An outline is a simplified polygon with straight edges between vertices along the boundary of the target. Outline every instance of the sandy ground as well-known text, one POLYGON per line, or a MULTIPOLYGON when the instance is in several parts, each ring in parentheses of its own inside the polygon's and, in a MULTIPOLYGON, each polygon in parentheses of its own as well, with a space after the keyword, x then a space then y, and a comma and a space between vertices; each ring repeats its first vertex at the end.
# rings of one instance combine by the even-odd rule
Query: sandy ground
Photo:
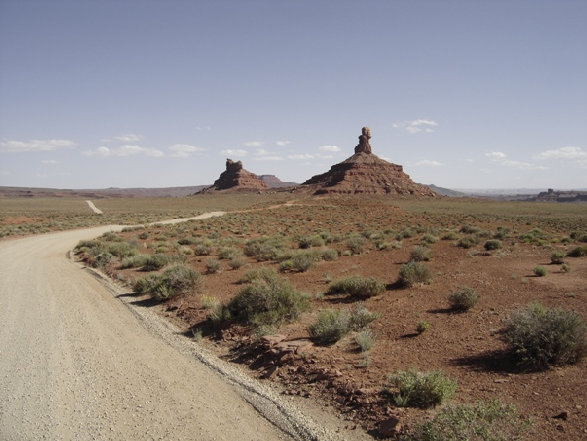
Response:
POLYGON ((0 421, 0 440, 42 439, 101 440, 111 439, 226 440, 352 439, 350 434, 344 434, 315 423, 306 415, 315 411, 301 410, 247 377, 201 351, 196 344, 181 336, 168 325, 163 325, 146 311, 138 313, 118 298, 98 280, 65 256, 79 240, 92 238, 119 227, 106 226, 89 229, 56 233, 0 242, 0 421))

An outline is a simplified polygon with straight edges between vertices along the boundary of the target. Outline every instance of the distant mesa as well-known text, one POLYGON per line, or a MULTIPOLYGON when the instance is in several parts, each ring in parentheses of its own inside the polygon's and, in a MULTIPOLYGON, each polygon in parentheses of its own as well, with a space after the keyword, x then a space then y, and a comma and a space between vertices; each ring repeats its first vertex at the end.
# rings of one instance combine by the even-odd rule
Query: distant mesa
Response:
POLYGON ((226 169, 219 177, 212 186, 205 188, 202 193, 217 191, 260 191, 267 190, 267 185, 255 174, 244 169, 241 161, 234 162, 230 159, 226 159, 226 169))
POLYGON ((403 172, 403 167, 386 161, 373 154, 370 143, 371 133, 369 127, 362 127, 362 133, 359 137, 359 143, 355 148, 355 154, 340 163, 333 165, 328 172, 313 177, 302 184, 297 190, 310 192, 315 195, 328 194, 377 194, 400 195, 423 197, 436 197, 436 193, 426 186, 416 183, 410 179, 409 175, 403 172))
POLYGON ((266 174, 262 175, 259 175, 259 179, 266 184, 268 188, 273 189, 288 188, 296 186, 300 184, 293 182, 284 182, 274 175, 266 174))

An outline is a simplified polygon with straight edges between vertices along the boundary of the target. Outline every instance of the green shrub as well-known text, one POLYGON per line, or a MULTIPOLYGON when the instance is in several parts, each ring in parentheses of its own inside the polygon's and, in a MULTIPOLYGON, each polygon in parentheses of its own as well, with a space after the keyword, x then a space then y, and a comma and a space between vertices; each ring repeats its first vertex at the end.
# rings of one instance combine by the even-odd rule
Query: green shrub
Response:
POLYGON ((312 236, 308 236, 300 238, 298 242, 299 246, 299 248, 303 249, 307 249, 307 248, 324 246, 325 242, 321 235, 314 235, 312 236))
POLYGON ((197 256, 207 256, 211 254, 212 252, 212 247, 210 244, 206 243, 200 243, 194 247, 194 254, 197 256))
POLYGON ((510 232, 509 228, 503 227, 498 227, 495 234, 493 235, 494 239, 498 239, 502 240, 508 237, 510 232))
POLYGON ((351 310, 349 316, 349 325, 352 330, 360 330, 366 327, 371 323, 379 318, 380 318, 380 314, 371 312, 362 304, 356 304, 351 310))
POLYGON ((541 277, 545 276, 547 273, 546 268, 545 268, 541 266, 537 266, 533 268, 533 272, 536 276, 541 277))
POLYGON ((366 352, 370 350, 373 346, 374 338, 373 332, 369 329, 365 329, 358 332, 355 337, 355 341, 362 352, 366 352))
POLYGON ((463 237, 457 242, 457 246, 467 249, 471 248, 479 243, 479 238, 476 236, 470 235, 468 236, 463 237))
POLYGON ((548 309, 539 304, 531 304, 527 308, 519 310, 512 315, 507 322, 502 338, 508 346, 508 350, 517 360, 521 364, 531 368, 544 369, 553 365, 563 365, 576 363, 584 356, 587 347, 585 339, 586 331, 586 325, 579 315, 571 311, 560 309, 548 309))
POLYGON ((567 253, 567 256, 572 257, 582 257, 587 256, 587 246, 580 246, 574 248, 567 253))
POLYGON ((280 264, 280 271, 289 271, 304 272, 306 271, 315 265, 315 259, 312 255, 305 253, 301 253, 295 255, 291 258, 284 261, 280 264))
POLYGON ((229 267, 234 270, 240 268, 244 263, 244 259, 240 257, 236 256, 233 256, 228 263, 229 267))
POLYGON ((548 235, 540 229, 536 228, 521 235, 520 238, 524 243, 533 244, 543 246, 548 240, 548 235))
POLYGON ((388 375, 388 384, 397 387, 397 392, 393 394, 395 404, 404 407, 415 407, 426 408, 433 407, 453 397, 457 387, 457 383, 445 377, 441 371, 419 372, 413 369, 405 371, 398 371, 394 374, 388 375))
POLYGON ((276 260, 279 256, 285 247, 285 243, 281 237, 264 237, 260 238, 252 239, 246 242, 244 250, 245 255, 256 258, 259 261, 276 260))
POLYGON ((475 305, 479 300, 480 296, 475 289, 468 287, 461 287, 456 291, 448 295, 448 300, 450 304, 452 309, 458 311, 467 311, 475 305))
POLYGON ((424 246, 416 245, 412 250, 410 254, 410 260, 415 262, 428 261, 430 260, 431 256, 431 251, 428 247, 424 246))
POLYGON ((413 262, 413 261, 402 265, 400 268, 399 277, 399 283, 403 286, 407 287, 412 286, 417 283, 423 283, 427 284, 431 282, 431 273, 429 268, 425 265, 419 262, 413 262))
POLYGON ((439 238, 430 233, 426 233, 422 238, 422 242, 429 244, 432 244, 438 242, 439 238))
POLYGON ((552 264, 563 264, 564 262, 564 258, 566 255, 566 253, 562 251, 556 251, 552 253, 550 259, 552 264))
POLYGON ((127 257, 122 260, 120 265, 120 269, 138 268, 143 266, 147 260, 148 256, 144 255, 139 255, 137 256, 133 256, 127 257))
POLYGON ((156 254, 147 257, 143 266, 143 271, 156 271, 162 268, 171 262, 171 257, 161 254, 156 254))
POLYGON ((327 248, 323 250, 322 249, 321 255, 323 260, 328 261, 333 261, 337 259, 338 257, 338 252, 334 249, 327 248))
POLYGON ((409 432, 402 435, 399 441, 521 441, 524 433, 530 425, 529 421, 522 418, 518 415, 514 406, 503 404, 498 398, 487 402, 478 402, 474 404, 468 404, 450 405, 440 410, 432 420, 427 420, 418 424, 409 432))
POLYGON ((261 267, 247 271, 244 275, 237 283, 250 283, 256 280, 261 280, 268 281, 279 278, 277 271, 274 268, 266 266, 261 266, 261 267))
POLYGON ((476 234, 480 232, 481 230, 479 227, 470 225, 463 225, 460 229, 459 231, 462 233, 467 234, 476 234))
POLYGON ((216 259, 209 259, 206 263, 206 269, 209 274, 219 273, 220 269, 220 263, 221 262, 216 259))
POLYGON ((564 263, 561 266, 561 271, 567 273, 571 271, 571 268, 568 264, 564 263))
POLYGON ((219 259, 230 259, 234 257, 236 257, 242 254, 242 253, 239 248, 229 247, 221 247, 218 252, 218 255, 219 259))
POLYGON ((417 324, 416 328, 416 332, 419 334, 421 334, 428 330, 430 328, 430 324, 428 322, 424 321, 419 321, 417 324))
POLYGON ((138 247, 134 244, 129 243, 125 242, 115 242, 107 245, 107 252, 116 257, 121 258, 137 255, 138 253, 138 247))
POLYGON ((232 318, 242 322, 256 326, 266 326, 296 319, 301 313, 309 308, 309 297, 292 288, 287 279, 272 276, 267 278, 257 279, 240 291, 226 306, 232 318))
POLYGON ((448 231, 440 238, 443 240, 454 240, 458 239, 458 236, 456 232, 452 231, 448 231))
POLYGON ((109 264, 112 260, 114 256, 107 252, 105 252, 96 256, 92 259, 90 261, 91 266, 95 268, 103 268, 109 264))
POLYGON ((365 244, 366 244, 366 239, 362 236, 357 235, 353 235, 346 240, 345 244, 348 250, 354 255, 358 255, 363 253, 365 244))
POLYGON ((368 298, 377 295, 385 290, 385 285, 375 278, 366 278, 356 275, 347 278, 341 279, 332 283, 329 288, 328 294, 344 293, 359 298, 368 298))
POLYGON ((309 334, 318 344, 327 345, 335 343, 347 334, 350 330, 350 316, 347 312, 333 309, 323 309, 320 313, 316 321, 308 327, 309 334))
POLYGON ((203 295, 201 298, 200 303, 203 309, 208 309, 213 310, 219 307, 219 303, 217 299, 215 297, 211 296, 203 295))
POLYGON ((134 289, 136 293, 149 293, 162 300, 164 300, 182 294, 188 294, 197 291, 201 284, 201 275, 196 271, 188 267, 181 265, 177 265, 165 270, 161 275, 153 275, 140 279, 135 282, 134 289))
POLYGON ((484 247, 486 251, 490 251, 494 250, 501 249, 503 245, 501 241, 497 239, 490 239, 485 242, 484 247))

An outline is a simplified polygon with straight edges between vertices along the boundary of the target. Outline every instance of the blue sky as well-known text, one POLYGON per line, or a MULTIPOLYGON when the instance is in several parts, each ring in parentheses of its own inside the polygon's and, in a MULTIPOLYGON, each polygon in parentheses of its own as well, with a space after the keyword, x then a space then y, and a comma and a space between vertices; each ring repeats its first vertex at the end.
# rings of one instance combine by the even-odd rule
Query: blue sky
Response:
POLYGON ((283 180, 301 182, 351 155, 363 125, 371 127, 373 153, 401 166, 415 181, 453 188, 587 188, 587 0, 497 0, 315 1, 243 0, 230 1, 74 0, 0 0, 0 185, 81 188, 200 185, 213 182, 223 170, 226 158, 243 161, 245 168, 257 174, 274 174, 283 180))

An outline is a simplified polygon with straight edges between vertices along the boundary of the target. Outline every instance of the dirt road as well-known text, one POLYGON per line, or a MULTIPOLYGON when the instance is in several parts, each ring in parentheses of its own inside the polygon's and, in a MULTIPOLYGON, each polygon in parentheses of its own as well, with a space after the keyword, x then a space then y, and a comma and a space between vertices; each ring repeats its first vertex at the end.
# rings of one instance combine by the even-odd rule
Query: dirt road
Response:
POLYGON ((90 239, 114 228, 110 226, 43 235, 0 242, 0 440, 60 439, 77 440, 147 440, 232 440, 347 439, 314 424, 304 414, 245 376, 240 377, 237 369, 225 365, 207 354, 191 341, 177 335, 175 330, 144 308, 129 308, 84 269, 67 259, 66 254, 80 239, 90 239))

